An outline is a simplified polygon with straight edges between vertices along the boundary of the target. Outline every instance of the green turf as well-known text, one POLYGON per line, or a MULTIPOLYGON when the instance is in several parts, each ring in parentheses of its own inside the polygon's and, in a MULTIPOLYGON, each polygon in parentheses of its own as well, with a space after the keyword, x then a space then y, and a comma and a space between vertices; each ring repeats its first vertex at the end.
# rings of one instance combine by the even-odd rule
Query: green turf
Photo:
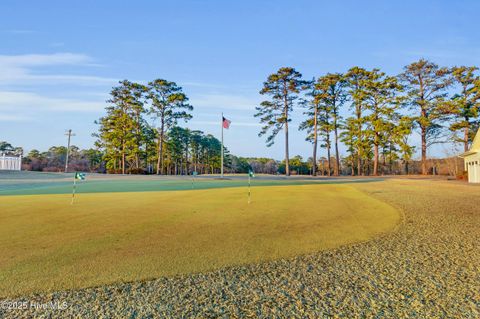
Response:
MULTIPOLYGON (((399 220, 399 213, 390 206, 368 196, 349 185, 322 185, 259 187, 252 190, 252 202, 248 205, 246 188, 232 188, 187 191, 82 194, 72 206, 68 194, 13 196, 1 196, 0 204, 0 297, 93 286, 121 281, 128 281, 207 271, 233 265, 253 263, 307 253, 365 240, 391 229, 399 220)), ((207 185, 216 185, 211 180, 207 185)), ((171 188, 180 186, 172 183, 171 188)))
MULTIPOLYGON (((131 192, 167 191, 188 190, 192 190, 192 181, 187 177, 169 177, 159 178, 155 176, 127 176, 91 175, 87 174, 87 180, 77 182, 77 193, 131 192)), ((11 173, 0 172, 0 195, 30 195, 53 194, 68 194, 72 192, 72 174, 27 172, 19 172, 11 173)), ((352 183, 352 181, 339 179, 325 180, 291 179, 268 179, 256 178, 252 180, 252 187, 263 186, 296 185, 307 185, 328 183, 331 184, 337 184, 352 183)), ((241 179, 221 180, 210 178, 201 177, 196 179, 193 185, 193 189, 205 189, 235 187, 247 187, 247 179, 241 179)), ((368 180, 358 180, 353 182, 371 182, 379 179, 370 179, 368 180)))

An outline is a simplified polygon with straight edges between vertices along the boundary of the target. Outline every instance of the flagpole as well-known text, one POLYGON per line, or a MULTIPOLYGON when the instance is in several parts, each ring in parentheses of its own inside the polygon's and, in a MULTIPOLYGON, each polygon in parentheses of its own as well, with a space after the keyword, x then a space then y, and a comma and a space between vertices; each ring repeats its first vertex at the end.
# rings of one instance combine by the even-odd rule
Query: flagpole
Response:
POLYGON ((222 111, 221 128, 221 176, 222 180, 224 176, 224 153, 223 138, 224 120, 223 113, 222 111))

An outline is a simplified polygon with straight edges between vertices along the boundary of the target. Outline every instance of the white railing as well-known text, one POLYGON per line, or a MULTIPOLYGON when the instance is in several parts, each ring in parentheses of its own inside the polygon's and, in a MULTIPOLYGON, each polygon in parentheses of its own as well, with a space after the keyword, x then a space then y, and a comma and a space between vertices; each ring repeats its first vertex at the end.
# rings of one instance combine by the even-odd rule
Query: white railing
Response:
POLYGON ((0 170, 21 170, 21 163, 22 159, 21 156, 17 157, 7 156, 3 154, 4 155, 0 155, 0 170))

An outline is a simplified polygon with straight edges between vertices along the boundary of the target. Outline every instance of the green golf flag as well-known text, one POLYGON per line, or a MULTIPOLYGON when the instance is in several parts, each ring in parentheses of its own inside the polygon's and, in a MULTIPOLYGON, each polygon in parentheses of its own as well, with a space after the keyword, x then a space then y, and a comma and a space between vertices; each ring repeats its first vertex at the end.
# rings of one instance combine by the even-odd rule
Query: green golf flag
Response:
POLYGON ((249 177, 253 177, 251 178, 255 177, 255 176, 252 170, 249 170, 249 174, 248 172, 249 177))
POLYGON ((75 175, 75 179, 81 180, 85 180, 85 175, 86 177, 85 173, 76 172, 75 175))

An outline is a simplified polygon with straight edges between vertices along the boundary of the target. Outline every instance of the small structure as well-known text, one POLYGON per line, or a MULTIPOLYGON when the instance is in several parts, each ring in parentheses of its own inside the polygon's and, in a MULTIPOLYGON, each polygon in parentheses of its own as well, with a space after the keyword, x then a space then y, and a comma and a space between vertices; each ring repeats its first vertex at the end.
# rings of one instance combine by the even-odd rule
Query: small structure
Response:
POLYGON ((476 135, 472 144, 468 152, 466 152, 458 156, 464 159, 465 170, 468 172, 468 183, 480 183, 480 129, 476 135))
POLYGON ((17 156, 6 156, 5 154, 1 154, 3 155, 0 155, 0 170, 17 170, 17 171, 21 170, 21 166, 22 158, 21 156, 15 157, 17 156))

